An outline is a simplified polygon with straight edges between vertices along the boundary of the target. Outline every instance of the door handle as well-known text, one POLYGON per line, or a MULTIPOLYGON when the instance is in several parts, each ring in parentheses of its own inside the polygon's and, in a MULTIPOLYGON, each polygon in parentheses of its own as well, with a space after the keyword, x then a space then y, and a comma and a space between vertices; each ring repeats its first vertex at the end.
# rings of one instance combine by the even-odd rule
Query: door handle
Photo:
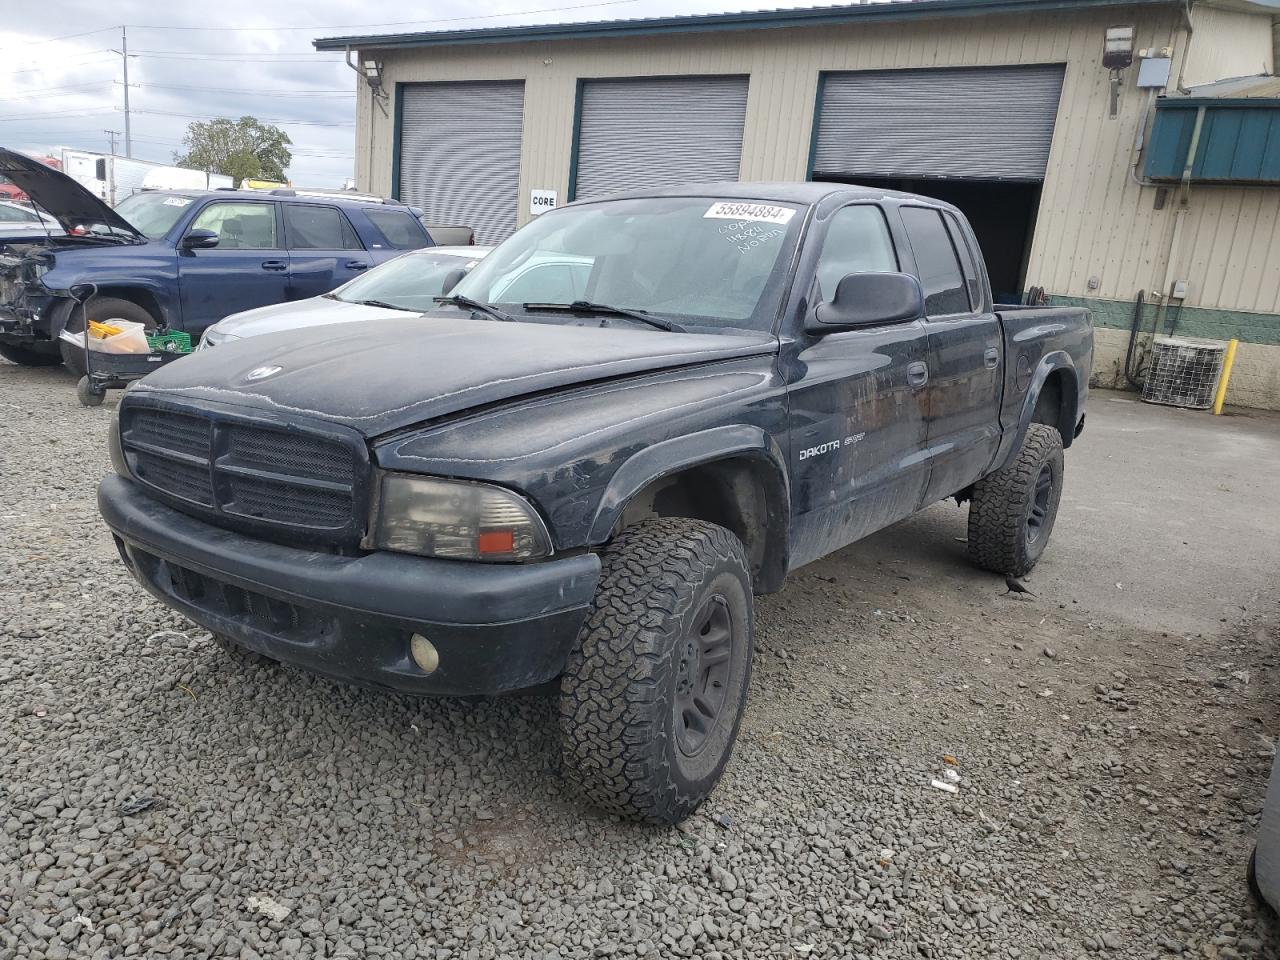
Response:
POLYGON ((367 269, 369 265, 367 262, 359 260, 350 260, 345 263, 345 267, 352 270, 361 271, 367 269))
POLYGON ((264 270, 281 271, 287 269, 287 262, 283 260, 266 260, 261 262, 261 266, 264 270))
POLYGON ((922 361, 915 361, 908 364, 907 369, 907 379, 910 386, 917 387, 923 386, 927 383, 929 376, 928 368, 926 363, 922 361))
POLYGON ((994 369, 999 364, 999 353, 996 347, 988 347, 984 353, 984 363, 987 368, 994 369))

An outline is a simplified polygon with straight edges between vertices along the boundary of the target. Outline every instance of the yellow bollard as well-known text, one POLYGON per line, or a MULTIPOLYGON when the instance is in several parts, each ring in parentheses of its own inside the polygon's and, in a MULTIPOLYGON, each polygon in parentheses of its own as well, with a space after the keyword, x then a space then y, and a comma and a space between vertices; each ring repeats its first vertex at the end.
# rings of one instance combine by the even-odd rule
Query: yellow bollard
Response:
POLYGON ((1237 339, 1233 339, 1228 342, 1224 362, 1218 385, 1212 410, 1214 415, 1220 415, 1222 411, 1238 343, 1237 339))

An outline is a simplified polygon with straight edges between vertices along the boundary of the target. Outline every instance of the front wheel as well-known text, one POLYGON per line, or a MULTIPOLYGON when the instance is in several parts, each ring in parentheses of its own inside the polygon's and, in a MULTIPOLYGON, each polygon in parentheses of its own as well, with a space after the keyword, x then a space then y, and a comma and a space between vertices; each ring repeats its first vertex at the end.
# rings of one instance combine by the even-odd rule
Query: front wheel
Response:
POLYGON ((645 521, 623 531, 602 553, 602 574, 593 605, 561 682, 560 727, 564 773, 590 801, 605 809, 647 822, 674 824, 689 816, 715 787, 731 755, 745 707, 751 667, 754 624, 750 573, 742 544, 729 530, 707 522, 679 519, 645 521))
MULTIPOLYGON (((102 296, 89 301, 85 312, 90 322, 109 323, 113 320, 122 320, 142 323, 148 332, 157 328, 156 319, 144 308, 130 301, 119 298, 102 296)), ((62 361, 77 376, 85 375, 84 349, 61 339, 59 345, 62 361)), ((85 329, 81 311, 78 306, 73 308, 65 327, 70 332, 77 333, 85 329)))
POLYGON ((968 553, 977 566, 1008 576, 1021 577, 1033 568, 1043 553, 1053 528, 1063 488, 1064 462, 1062 439, 1057 429, 1043 424, 1032 423, 1012 463, 976 482, 973 490, 968 521, 968 553))

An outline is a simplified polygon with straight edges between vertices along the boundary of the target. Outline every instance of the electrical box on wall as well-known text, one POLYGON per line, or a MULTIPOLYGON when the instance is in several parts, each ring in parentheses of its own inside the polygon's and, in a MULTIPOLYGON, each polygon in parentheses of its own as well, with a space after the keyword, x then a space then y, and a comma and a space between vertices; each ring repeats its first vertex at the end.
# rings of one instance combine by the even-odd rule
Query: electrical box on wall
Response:
POLYGON ((1140 63, 1136 86, 1140 89, 1165 89, 1168 85, 1171 73, 1171 59, 1164 57, 1153 57, 1144 59, 1140 63))

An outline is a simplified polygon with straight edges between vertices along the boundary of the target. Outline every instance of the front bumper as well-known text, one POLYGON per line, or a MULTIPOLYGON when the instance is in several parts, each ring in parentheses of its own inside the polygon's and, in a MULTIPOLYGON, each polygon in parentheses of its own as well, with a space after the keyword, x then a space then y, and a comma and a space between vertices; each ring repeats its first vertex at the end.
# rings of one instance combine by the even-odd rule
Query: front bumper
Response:
POLYGON ((98 506, 130 571, 151 594, 199 624, 250 649, 336 679, 409 693, 439 695, 495 694, 533 687, 561 673, 595 591, 600 571, 598 556, 587 554, 527 565, 496 565, 432 559, 385 552, 350 557, 278 545, 212 526, 153 500, 127 479, 111 474, 98 486, 98 506), (409 656, 409 639, 415 632, 428 638, 439 651, 439 668, 426 675, 409 656))

